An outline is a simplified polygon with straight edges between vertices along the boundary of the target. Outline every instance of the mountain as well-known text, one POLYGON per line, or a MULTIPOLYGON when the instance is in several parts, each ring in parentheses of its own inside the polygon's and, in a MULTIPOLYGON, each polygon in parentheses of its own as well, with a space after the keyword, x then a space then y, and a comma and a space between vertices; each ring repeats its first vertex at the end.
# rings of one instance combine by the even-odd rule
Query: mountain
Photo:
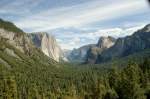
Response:
POLYGON ((90 45, 86 45, 81 47, 77 49, 73 49, 72 51, 68 51, 70 52, 66 54, 67 60, 68 58, 68 61, 72 62, 76 62, 80 63, 81 62, 85 62, 87 54, 87 51, 92 47, 97 46, 94 44, 88 44, 90 45))
POLYGON ((57 43, 55 38, 49 34, 47 33, 43 33, 45 32, 41 33, 43 32, 39 33, 41 32, 37 33, 34 33, 28 34, 29 36, 32 40, 35 46, 41 49, 44 54, 58 62, 59 62, 62 57, 63 59, 63 53, 61 49, 57 43))
POLYGON ((11 67, 17 64, 24 65, 28 65, 29 62, 31 66, 32 64, 31 62, 32 60, 34 65, 34 61, 38 61, 35 63, 43 64, 44 67, 44 64, 52 64, 57 62, 50 58, 45 55, 44 54, 38 47, 36 47, 32 40, 27 33, 24 32, 13 24, 13 23, 5 21, 1 19, 0 20, 0 64, 10 65, 10 67, 11 67), (26 61, 25 63, 23 62, 26 61))
POLYGON ((104 36, 100 37, 100 38, 97 44, 97 47, 103 49, 107 49, 114 45, 114 44, 116 40, 116 39, 110 36, 106 37, 102 37, 104 36))
MULTIPOLYGON (((55 38, 53 36, 49 35, 46 33, 34 33, 28 34, 30 33, 25 33, 20 29, 13 24, 13 23, 5 21, 1 19, 0 20, 0 38, 6 39, 7 44, 8 43, 12 46, 16 48, 22 52, 26 54, 32 54, 31 49, 35 48, 33 47, 40 48, 44 54, 53 59, 54 59, 54 60, 59 62, 60 58, 62 57, 62 53, 61 49, 58 45, 55 38)), ((7 50, 8 52, 8 49, 7 50)))
POLYGON ((115 44, 116 39, 112 37, 108 36, 109 37, 100 37, 98 43, 97 42, 96 46, 90 47, 91 48, 87 51, 86 62, 87 63, 95 63, 99 54, 101 54, 101 53, 115 44))
POLYGON ((107 37, 100 37, 100 38, 97 44, 91 44, 83 46, 77 49, 73 49, 68 55, 67 57, 70 62, 81 62, 79 63, 84 62, 86 61, 86 63, 95 63, 98 55, 100 53, 106 49, 110 48, 115 42, 116 41, 115 38, 109 36, 107 37))
POLYGON ((18 28, 12 23, 5 21, 4 22, 1 18, 0 21, 0 40, 4 40, 7 44, 8 43, 13 46, 17 49, 26 54, 31 54, 31 49, 33 48, 32 41, 28 38, 27 34, 22 31, 22 30, 18 28))
POLYGON ((22 30, 17 27, 12 23, 8 21, 3 21, 5 20, 0 19, 0 28, 5 30, 9 31, 20 34, 24 33, 22 30))
POLYGON ((150 48, 150 24, 149 24, 147 25, 143 28, 144 29, 139 30, 133 34, 133 35, 122 38, 118 38, 115 44, 111 47, 98 55, 96 62, 96 63, 100 63, 104 62, 117 58, 121 58, 132 54, 135 53, 142 51, 142 50, 150 48))

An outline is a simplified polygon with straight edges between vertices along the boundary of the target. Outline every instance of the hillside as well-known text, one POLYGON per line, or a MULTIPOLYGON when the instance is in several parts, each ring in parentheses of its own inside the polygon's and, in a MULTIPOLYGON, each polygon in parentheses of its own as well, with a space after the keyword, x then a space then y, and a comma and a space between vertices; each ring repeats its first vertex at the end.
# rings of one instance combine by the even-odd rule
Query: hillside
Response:
POLYGON ((13 32, 20 33, 24 33, 22 30, 17 27, 12 23, 8 21, 3 21, 5 20, 0 19, 0 28, 13 32))

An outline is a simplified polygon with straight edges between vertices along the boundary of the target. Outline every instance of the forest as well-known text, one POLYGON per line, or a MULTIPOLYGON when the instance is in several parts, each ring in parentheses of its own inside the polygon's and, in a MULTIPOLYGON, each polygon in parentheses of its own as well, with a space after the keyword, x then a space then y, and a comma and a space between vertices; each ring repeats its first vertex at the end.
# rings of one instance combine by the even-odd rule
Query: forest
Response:
POLYGON ((37 66, 37 64, 31 65, 32 66, 23 65, 25 66, 17 65, 15 66, 10 69, 7 68, 2 65, 0 65, 0 99, 150 99, 150 60, 149 58, 145 58, 143 62, 137 63, 132 61, 128 62, 126 66, 119 68, 121 67, 115 66, 111 66, 111 68, 107 68, 95 66, 71 66, 71 64, 58 64, 63 66, 60 67, 56 67, 46 66, 37 66))

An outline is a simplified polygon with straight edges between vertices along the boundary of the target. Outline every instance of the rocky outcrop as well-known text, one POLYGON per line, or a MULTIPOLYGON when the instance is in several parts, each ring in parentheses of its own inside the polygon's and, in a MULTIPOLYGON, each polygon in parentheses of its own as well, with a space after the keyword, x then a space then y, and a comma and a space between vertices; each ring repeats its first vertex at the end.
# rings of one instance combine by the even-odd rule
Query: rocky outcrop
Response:
POLYGON ((0 28, 0 39, 5 39, 5 43, 6 42, 15 47, 19 50, 24 53, 29 54, 31 53, 31 49, 30 49, 32 45, 32 42, 25 33, 18 33, 9 31, 2 28, 0 28))
POLYGON ((110 36, 106 37, 102 37, 104 36, 100 37, 100 38, 97 44, 97 47, 103 49, 107 49, 114 45, 114 44, 116 40, 116 39, 110 36))
POLYGON ((87 54, 86 61, 86 63, 96 63, 97 58, 99 54, 100 54, 107 49, 114 45, 116 40, 112 37, 108 36, 109 37, 100 37, 100 38, 97 44, 95 44, 97 45, 92 47, 88 50, 87 54))
POLYGON ((33 33, 29 34, 29 36, 32 40, 35 46, 39 48, 43 51, 44 54, 53 59, 59 62, 60 60, 63 56, 62 50, 61 49, 57 43, 56 39, 52 36, 47 33, 33 33))
POLYGON ((16 58, 20 59, 20 58, 12 49, 6 48, 5 48, 4 52, 11 56, 15 57, 16 58))
POLYGON ((106 49, 107 49, 114 45, 114 44, 116 40, 112 37, 108 36, 109 37, 100 37, 100 38, 97 44, 91 44, 83 46, 77 49, 73 49, 68 55, 67 57, 70 62, 81 62, 79 63, 83 62, 90 63, 95 63, 99 54, 106 49))
POLYGON ((139 52, 145 49, 150 48, 150 24, 146 26, 143 29, 139 30, 133 34, 133 35, 122 38, 117 39, 116 43, 111 47, 105 51, 98 55, 98 57, 96 63, 106 62, 107 61, 111 60, 115 58, 119 58, 127 56, 134 53, 139 52))

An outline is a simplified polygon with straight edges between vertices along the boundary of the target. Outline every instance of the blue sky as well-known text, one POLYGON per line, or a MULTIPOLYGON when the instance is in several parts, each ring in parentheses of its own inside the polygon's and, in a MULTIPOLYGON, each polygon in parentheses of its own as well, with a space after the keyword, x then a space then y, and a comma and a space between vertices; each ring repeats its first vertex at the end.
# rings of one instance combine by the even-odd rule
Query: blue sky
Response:
POLYGON ((77 48, 81 46, 86 44, 97 43, 98 40, 100 36, 107 36, 109 35, 117 38, 118 37, 122 37, 127 35, 131 35, 136 30, 141 28, 145 25, 149 23, 150 23, 150 8, 147 3, 147 0, 1 0, 0 3, 0 18, 14 22, 15 24, 26 32, 30 33, 31 32, 47 32, 55 36, 62 49, 68 49, 77 48))

